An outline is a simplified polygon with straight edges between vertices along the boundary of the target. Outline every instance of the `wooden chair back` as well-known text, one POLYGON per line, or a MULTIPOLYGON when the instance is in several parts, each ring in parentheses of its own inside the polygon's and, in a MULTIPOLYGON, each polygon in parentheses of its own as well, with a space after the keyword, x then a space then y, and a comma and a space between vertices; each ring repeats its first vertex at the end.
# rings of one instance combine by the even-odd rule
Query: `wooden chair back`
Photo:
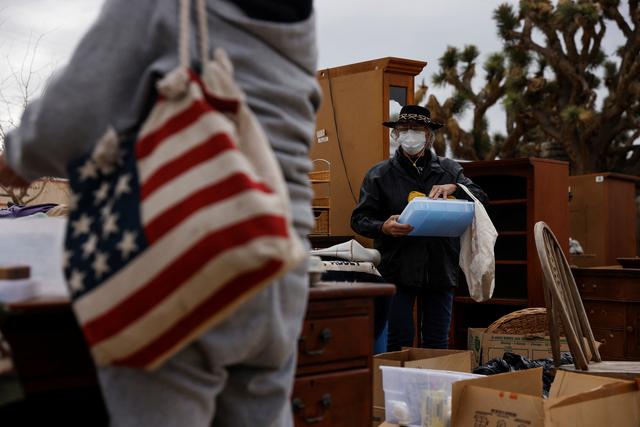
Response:
POLYGON ((541 221, 535 224, 534 231, 536 246, 544 276, 544 291, 554 362, 556 366, 560 366, 560 357, 559 328, 561 324, 574 360, 575 368, 581 370, 588 370, 590 356, 594 361, 600 362, 601 358, 574 279, 568 262, 555 236, 551 230, 544 222, 541 221))

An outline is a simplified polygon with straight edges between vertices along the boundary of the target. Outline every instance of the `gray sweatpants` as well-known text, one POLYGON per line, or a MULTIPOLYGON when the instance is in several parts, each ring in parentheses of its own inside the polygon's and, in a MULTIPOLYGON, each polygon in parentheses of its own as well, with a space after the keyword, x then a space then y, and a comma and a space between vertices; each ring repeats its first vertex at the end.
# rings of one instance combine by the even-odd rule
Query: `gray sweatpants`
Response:
POLYGON ((256 295, 230 318, 188 346, 157 370, 152 372, 120 367, 100 368, 99 374, 104 396, 111 418, 111 425, 115 427, 164 427, 198 427, 202 426, 227 427, 259 426, 264 427, 287 427, 292 425, 289 401, 296 362, 296 344, 306 306, 306 266, 303 266, 256 295))

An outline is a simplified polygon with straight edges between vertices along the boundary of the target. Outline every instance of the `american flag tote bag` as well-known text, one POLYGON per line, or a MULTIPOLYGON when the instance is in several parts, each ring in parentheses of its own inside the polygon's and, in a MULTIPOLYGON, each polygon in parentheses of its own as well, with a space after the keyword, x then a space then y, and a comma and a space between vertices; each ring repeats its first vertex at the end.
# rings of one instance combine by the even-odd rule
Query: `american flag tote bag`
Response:
POLYGON ((75 313, 97 365, 113 364, 152 370, 207 329, 225 319, 247 298, 300 263, 306 256, 302 244, 292 227, 287 190, 282 174, 264 133, 246 104, 243 93, 233 81, 230 61, 222 50, 217 50, 213 60, 208 59, 206 20, 203 0, 197 0, 199 34, 203 71, 200 76, 188 68, 189 0, 180 0, 180 67, 157 83, 158 98, 136 137, 120 139, 112 129, 97 143, 92 153, 68 165, 70 182, 73 193, 66 239, 65 268, 75 313))

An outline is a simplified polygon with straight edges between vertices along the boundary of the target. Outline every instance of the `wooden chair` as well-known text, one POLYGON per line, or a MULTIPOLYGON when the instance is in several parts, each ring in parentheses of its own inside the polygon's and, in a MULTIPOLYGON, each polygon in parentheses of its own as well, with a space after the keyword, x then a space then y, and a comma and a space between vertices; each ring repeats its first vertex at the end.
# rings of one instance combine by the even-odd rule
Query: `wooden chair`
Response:
POLYGON ((553 233, 544 222, 537 222, 534 228, 535 241, 544 276, 544 291, 554 363, 556 367, 560 367, 560 353, 559 332, 562 325, 569 347, 574 359, 575 368, 569 365, 561 366, 563 370, 587 371, 591 374, 628 379, 640 378, 640 362, 628 361, 602 361, 572 273, 568 263, 553 233))
POLYGON ((560 359, 559 326, 561 321, 570 350, 573 356, 576 369, 583 370, 588 370, 589 354, 595 361, 600 362, 601 358, 575 282, 568 263, 554 234, 544 222, 535 223, 534 232, 536 245, 541 265, 544 275, 544 291, 554 362, 556 366, 560 366, 560 359))

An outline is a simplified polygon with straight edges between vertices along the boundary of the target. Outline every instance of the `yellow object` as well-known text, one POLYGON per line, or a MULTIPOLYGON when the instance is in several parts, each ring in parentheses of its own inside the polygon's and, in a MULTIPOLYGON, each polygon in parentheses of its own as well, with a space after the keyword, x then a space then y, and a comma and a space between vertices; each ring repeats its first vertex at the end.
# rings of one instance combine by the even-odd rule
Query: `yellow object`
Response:
POLYGON ((411 191, 408 196, 408 202, 409 202, 415 198, 418 197, 426 197, 426 194, 416 191, 411 191))
MULTIPOLYGON (((415 198, 418 197, 426 197, 426 194, 416 191, 411 191, 408 196, 408 202, 409 202, 415 198)), ((448 195, 447 199, 456 199, 454 196, 450 195, 448 195)))

